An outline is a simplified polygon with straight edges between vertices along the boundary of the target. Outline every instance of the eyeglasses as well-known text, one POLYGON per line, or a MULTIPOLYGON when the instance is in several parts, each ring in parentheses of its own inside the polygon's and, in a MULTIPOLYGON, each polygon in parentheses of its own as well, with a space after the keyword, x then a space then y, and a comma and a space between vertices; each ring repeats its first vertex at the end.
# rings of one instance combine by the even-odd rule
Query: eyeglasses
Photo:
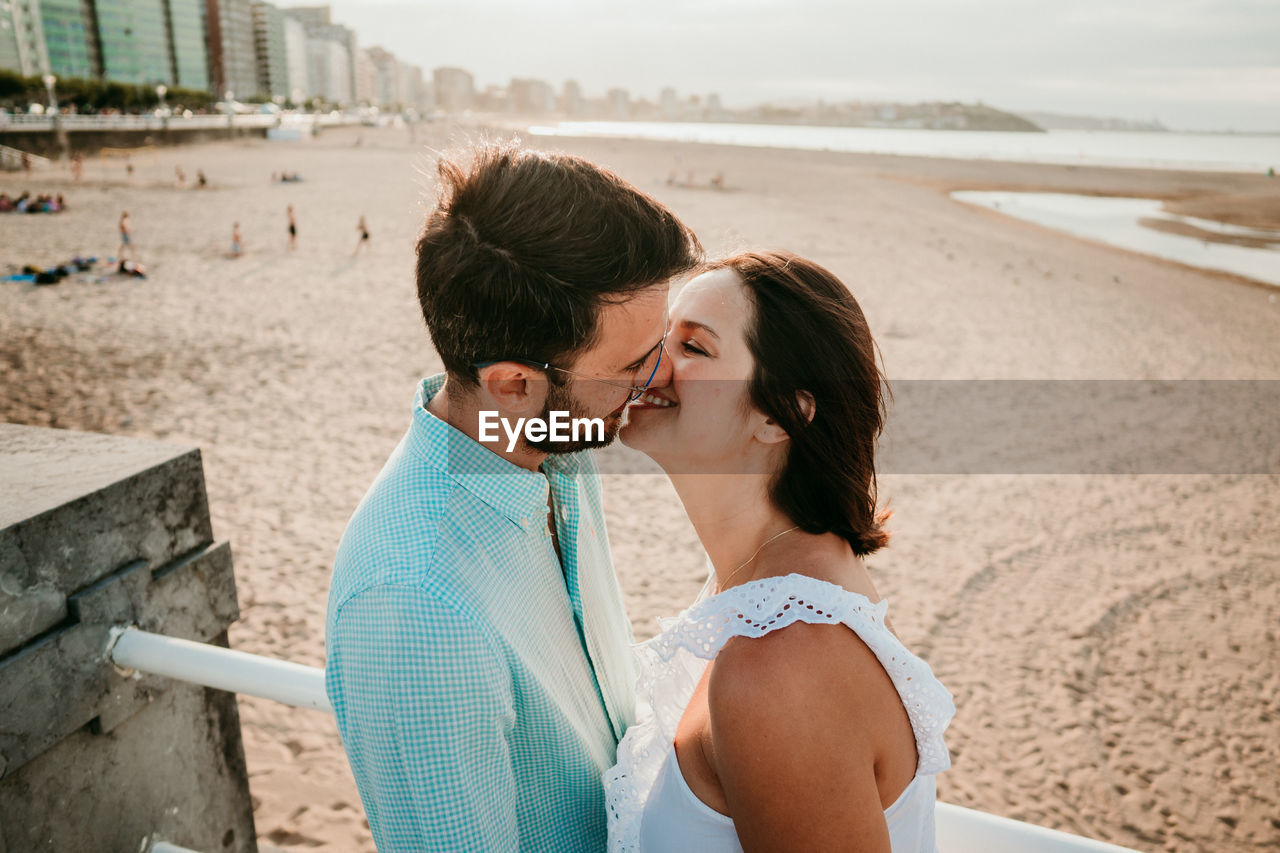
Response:
POLYGON ((627 385, 572 371, 539 361, 519 358, 502 359, 473 363, 472 367, 478 370, 504 361, 511 361, 544 370, 554 370, 572 376, 597 382, 617 388, 629 391, 628 402, 635 402, 647 391, 658 371, 661 363, 667 337, 665 332, 658 344, 645 355, 637 373, 641 372, 656 350, 657 358, 644 383, 639 385, 627 385))

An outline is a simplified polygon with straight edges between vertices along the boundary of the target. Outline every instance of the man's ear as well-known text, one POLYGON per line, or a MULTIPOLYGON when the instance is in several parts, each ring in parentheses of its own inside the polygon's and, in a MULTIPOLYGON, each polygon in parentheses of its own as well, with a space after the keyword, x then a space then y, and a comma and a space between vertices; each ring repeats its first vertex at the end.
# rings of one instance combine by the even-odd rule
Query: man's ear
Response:
MULTIPOLYGON (((766 418, 755 432, 756 439, 766 444, 771 444, 789 440, 790 436, 771 418, 766 418)), ((802 390, 797 392, 797 402, 807 422, 811 422, 816 412, 816 401, 811 393, 802 390)))
POLYGON ((540 413, 545 401, 547 380, 540 372, 529 366, 518 362, 502 361, 480 368, 478 374, 480 389, 501 409, 519 416, 540 413))

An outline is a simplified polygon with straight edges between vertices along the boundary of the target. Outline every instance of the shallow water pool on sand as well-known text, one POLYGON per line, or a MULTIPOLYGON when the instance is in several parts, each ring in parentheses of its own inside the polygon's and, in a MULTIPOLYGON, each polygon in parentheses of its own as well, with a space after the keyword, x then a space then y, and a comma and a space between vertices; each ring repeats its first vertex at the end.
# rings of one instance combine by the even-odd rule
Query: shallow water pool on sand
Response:
POLYGON ((951 194, 952 198, 1089 239, 1203 268, 1228 272, 1280 286, 1280 232, 1245 228, 1192 217, 1177 216, 1163 210, 1161 201, 1147 198, 1103 197, 1056 193, 958 191, 951 194), (1221 235, 1261 243, 1267 247, 1236 245, 1157 230, 1143 220, 1156 224, 1166 222, 1175 227, 1189 227, 1221 235))

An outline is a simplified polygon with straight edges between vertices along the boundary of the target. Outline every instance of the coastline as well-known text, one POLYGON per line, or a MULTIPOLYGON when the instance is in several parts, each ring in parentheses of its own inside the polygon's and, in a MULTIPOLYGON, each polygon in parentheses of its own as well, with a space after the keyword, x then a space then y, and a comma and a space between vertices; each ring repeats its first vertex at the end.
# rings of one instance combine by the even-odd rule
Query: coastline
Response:
MULTIPOLYGON (((0 419, 164 439, 202 447, 216 535, 232 542, 242 613, 230 636, 237 649, 321 665, 328 568, 346 520, 404 430, 416 378, 439 370, 412 293, 413 247, 434 173, 430 154, 478 131, 438 127, 416 133, 351 127, 304 143, 233 142, 158 150, 129 185, 116 167, 92 159, 80 187, 63 172, 0 176, 0 190, 65 191, 67 214, 0 217, 8 236, 0 262, 52 264, 78 253, 112 254, 119 210, 130 209, 148 280, 67 281, 57 286, 0 285, 0 419), (176 164, 209 173, 210 190, 176 190, 170 181, 176 164), (352 259, 359 214, 370 217, 372 251, 352 259), (298 207, 300 250, 286 249, 285 204, 298 207), (246 257, 225 258, 233 220, 245 228, 246 257), (281 168, 300 172, 304 182, 285 186, 268 181, 281 168), (361 184, 345 177, 358 162, 361 184)), ((1268 475, 1020 476, 891 475, 880 486, 894 510, 892 544, 869 565, 906 645, 925 657, 956 698, 959 714, 947 736, 954 766, 938 780, 942 800, 1146 849, 1258 850, 1277 839, 1279 814, 1280 588, 1274 567, 1280 535, 1280 478, 1268 475)), ((562 137, 525 139, 600 161, 675 209, 715 255, 750 246, 791 248, 833 269, 859 297, 892 378, 1280 379, 1280 308, 1260 288, 975 210, 946 197, 950 188, 1016 188, 1165 198, 1187 203, 1280 187, 1264 177, 562 137), (672 171, 703 184, 722 171, 727 190, 667 186, 672 171)), ((362 811, 331 719, 250 699, 239 700, 259 837, 285 849, 372 850, 362 811)), ((617 568, 638 639, 693 600, 706 574, 701 550, 666 480, 645 474, 606 477, 606 507, 617 568)))

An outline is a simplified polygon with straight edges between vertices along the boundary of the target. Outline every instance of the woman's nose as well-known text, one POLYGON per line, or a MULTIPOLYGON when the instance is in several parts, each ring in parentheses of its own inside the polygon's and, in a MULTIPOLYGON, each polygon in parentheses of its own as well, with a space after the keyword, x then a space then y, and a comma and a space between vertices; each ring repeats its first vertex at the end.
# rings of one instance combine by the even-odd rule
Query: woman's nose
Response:
POLYGON ((673 344, 668 340, 664 345, 664 350, 651 384, 652 387, 664 387, 670 384, 672 380, 674 371, 674 360, 670 348, 673 344))

